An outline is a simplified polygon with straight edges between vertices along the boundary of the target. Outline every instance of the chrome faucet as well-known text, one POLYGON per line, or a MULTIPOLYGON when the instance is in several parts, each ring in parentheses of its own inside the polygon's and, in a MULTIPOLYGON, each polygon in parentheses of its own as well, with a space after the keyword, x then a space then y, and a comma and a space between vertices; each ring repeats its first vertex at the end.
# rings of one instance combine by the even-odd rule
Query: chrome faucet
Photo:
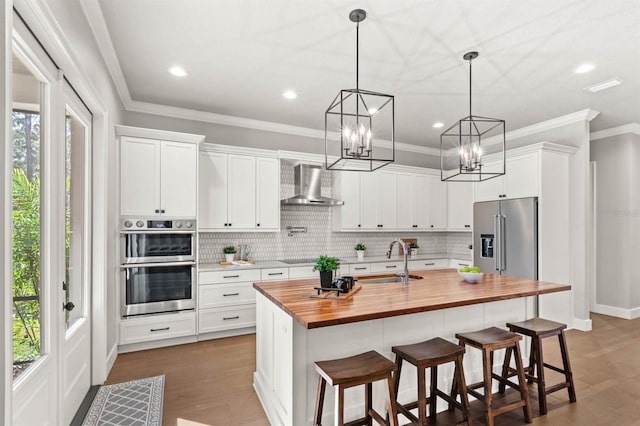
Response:
POLYGON ((387 258, 390 259, 391 255, 394 244, 397 243, 403 248, 403 254, 404 268, 402 273, 398 273, 397 275, 402 278, 403 285, 408 285, 409 276, 408 267, 408 248, 405 242, 401 239, 394 239, 391 243, 387 252, 387 258))

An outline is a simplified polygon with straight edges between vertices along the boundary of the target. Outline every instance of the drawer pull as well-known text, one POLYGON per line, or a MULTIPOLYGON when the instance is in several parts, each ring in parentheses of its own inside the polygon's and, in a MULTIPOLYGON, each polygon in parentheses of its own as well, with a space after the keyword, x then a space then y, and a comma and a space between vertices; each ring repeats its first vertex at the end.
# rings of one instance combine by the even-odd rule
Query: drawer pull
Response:
POLYGON ((426 263, 423 265, 428 266, 433 266, 436 264, 434 263, 426 263))
POLYGON ((150 332, 165 331, 166 331, 170 329, 170 327, 163 327, 165 328, 150 329, 150 332))
POLYGON ((276 273, 268 273, 269 276, 274 276, 283 275, 283 272, 280 272, 276 273))
POLYGON ((229 275, 227 276, 223 276, 223 278, 239 278, 239 275, 229 275))
POLYGON ((235 293, 223 294, 224 297, 231 296, 237 296, 240 294, 237 292, 235 293))
POLYGON ((386 268, 389 269, 395 268, 398 266, 396 265, 386 265, 386 268))
POLYGON ((239 316, 235 316, 231 317, 223 317, 223 320, 230 320, 239 319, 239 316))
POLYGON ((469 266, 469 264, 462 263, 458 263, 459 266, 469 266))
POLYGON ((365 270, 368 268, 364 267, 358 267, 354 268, 354 270, 365 270))

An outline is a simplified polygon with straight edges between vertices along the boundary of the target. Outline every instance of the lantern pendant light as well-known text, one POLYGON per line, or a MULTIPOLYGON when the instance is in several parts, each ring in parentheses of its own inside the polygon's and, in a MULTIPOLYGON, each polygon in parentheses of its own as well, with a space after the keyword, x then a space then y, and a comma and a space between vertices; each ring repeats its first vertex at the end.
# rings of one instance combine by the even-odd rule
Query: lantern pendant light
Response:
POLYGON ((459 120, 440 135, 441 181, 479 182, 505 174, 505 164, 506 158, 505 151, 506 141, 505 120, 472 115, 472 61, 478 57, 478 51, 464 53, 463 59, 469 62, 469 115, 459 120), (485 166, 488 160, 489 165, 485 166))
POLYGON ((394 128, 394 97, 391 95, 360 89, 359 84, 359 26, 366 18, 366 12, 361 9, 355 9, 349 13, 350 20, 356 24, 356 89, 344 89, 339 92, 325 112, 325 165, 327 170, 372 171, 384 166, 393 162, 395 157, 394 128))

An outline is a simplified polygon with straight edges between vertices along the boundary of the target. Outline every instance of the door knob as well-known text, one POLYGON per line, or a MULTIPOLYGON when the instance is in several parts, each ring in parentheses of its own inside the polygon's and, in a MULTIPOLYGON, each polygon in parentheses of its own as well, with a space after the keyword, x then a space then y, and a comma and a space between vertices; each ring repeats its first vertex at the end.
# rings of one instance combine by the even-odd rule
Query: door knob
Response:
POLYGON ((72 302, 68 302, 65 304, 63 304, 63 309, 67 310, 68 311, 72 311, 75 307, 75 306, 72 302))

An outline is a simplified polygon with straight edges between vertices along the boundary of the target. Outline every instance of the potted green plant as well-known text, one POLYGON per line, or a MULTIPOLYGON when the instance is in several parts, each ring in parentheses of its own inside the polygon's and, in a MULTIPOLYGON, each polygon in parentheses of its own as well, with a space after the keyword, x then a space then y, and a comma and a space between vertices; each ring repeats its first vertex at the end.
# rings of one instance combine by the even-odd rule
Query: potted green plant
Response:
POLYGON ((358 243, 355 247, 356 252, 358 261, 362 261, 364 258, 364 254, 366 249, 367 249, 365 245, 362 243, 358 243))
POLYGON ((409 247, 411 256, 417 256, 419 247, 417 243, 413 242, 409 244, 409 247))
POLYGON ((324 255, 320 255, 315 261, 314 270, 319 271, 320 275, 321 287, 328 288, 332 286, 333 278, 333 271, 337 270, 339 266, 339 262, 337 258, 324 255))
POLYGON ((228 246, 223 248, 223 252, 225 256, 225 261, 228 262, 233 262, 235 256, 236 250, 237 249, 233 246, 228 246))

